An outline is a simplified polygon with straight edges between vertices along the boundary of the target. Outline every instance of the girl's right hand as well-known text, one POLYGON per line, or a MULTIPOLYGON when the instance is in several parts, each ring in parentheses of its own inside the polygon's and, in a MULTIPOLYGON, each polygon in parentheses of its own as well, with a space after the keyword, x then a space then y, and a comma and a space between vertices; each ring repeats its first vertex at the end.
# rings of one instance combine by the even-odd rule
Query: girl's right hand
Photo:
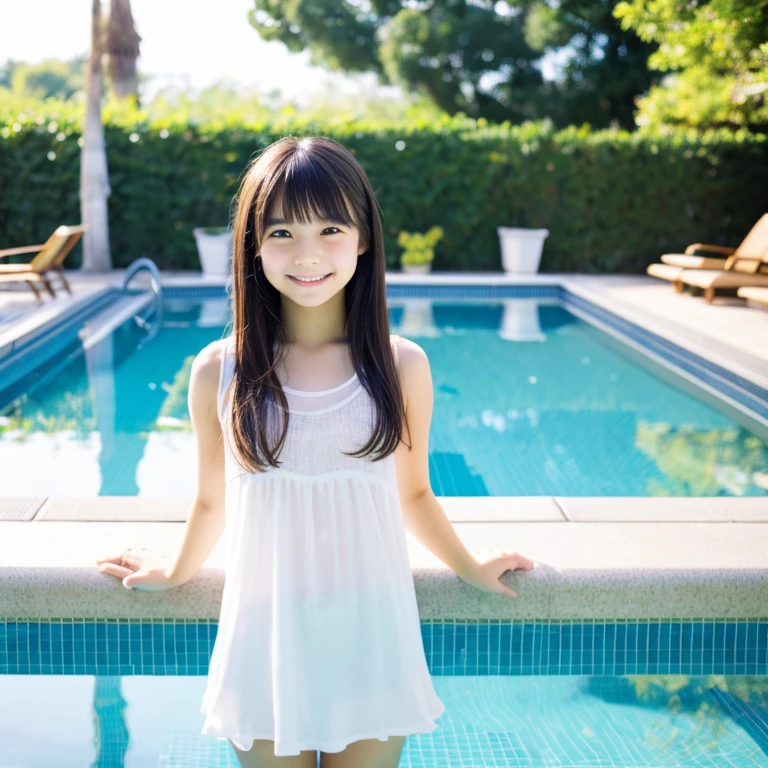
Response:
POLYGON ((162 591, 181 585, 166 576, 168 565, 161 553, 143 548, 136 550, 129 547, 116 555, 96 560, 100 571, 119 578, 125 587, 131 589, 141 589, 147 591, 162 591))

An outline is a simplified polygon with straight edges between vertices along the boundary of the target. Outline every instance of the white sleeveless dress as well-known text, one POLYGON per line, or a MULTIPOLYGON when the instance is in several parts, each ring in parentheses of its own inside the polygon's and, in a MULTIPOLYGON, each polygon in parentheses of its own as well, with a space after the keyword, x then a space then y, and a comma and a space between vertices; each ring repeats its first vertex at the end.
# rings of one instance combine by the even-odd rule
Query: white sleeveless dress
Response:
POLYGON ((434 690, 425 657, 412 572, 408 557, 393 454, 380 461, 342 455, 362 447, 370 435, 375 415, 373 400, 356 376, 329 390, 309 392, 283 387, 290 408, 288 434, 279 458, 283 463, 262 473, 250 473, 238 464, 232 450, 225 393, 233 375, 234 349, 231 336, 224 340, 218 398, 225 453, 225 581, 218 629, 201 707, 205 720, 201 733, 228 739, 241 750, 250 750, 254 739, 273 739, 275 756, 298 755, 301 750, 341 751, 352 741, 433 732, 445 707, 434 690))

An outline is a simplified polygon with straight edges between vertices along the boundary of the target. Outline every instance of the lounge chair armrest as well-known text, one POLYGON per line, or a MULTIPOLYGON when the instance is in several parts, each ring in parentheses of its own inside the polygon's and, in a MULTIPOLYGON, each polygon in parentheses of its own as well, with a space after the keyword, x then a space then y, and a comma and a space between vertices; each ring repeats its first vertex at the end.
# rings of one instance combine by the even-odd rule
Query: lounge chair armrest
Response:
POLYGON ((695 243, 688 246, 685 250, 685 254, 700 255, 706 255, 707 252, 711 253, 722 254, 727 256, 735 252, 736 248, 724 246, 712 245, 699 243, 695 243))
POLYGON ((2 258, 25 253, 38 252, 44 247, 44 244, 40 245, 29 246, 0 250, 0 258, 2 258))

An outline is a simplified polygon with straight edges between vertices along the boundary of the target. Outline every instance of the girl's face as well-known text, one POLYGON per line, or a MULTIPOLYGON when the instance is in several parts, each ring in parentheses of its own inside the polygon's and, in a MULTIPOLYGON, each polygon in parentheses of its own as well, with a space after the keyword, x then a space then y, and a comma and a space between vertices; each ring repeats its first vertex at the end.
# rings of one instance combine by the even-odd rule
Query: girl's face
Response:
POLYGON ((265 218, 264 236, 260 249, 262 268, 266 278, 282 295, 303 306, 320 306, 343 289, 355 272, 358 256, 365 252, 364 244, 360 243, 359 229, 341 223, 316 219, 308 223, 284 222, 279 201, 265 218), (300 278, 323 278, 317 281, 302 282, 300 278))

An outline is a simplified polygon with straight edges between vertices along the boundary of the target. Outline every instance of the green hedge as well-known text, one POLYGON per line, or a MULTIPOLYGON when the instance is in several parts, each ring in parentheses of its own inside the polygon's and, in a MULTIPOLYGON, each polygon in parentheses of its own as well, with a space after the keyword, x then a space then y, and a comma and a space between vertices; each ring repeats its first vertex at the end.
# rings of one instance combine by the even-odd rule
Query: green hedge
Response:
MULTIPOLYGON (((549 228, 541 266, 543 272, 640 273, 663 252, 678 251, 694 240, 735 246, 768 206, 768 145, 765 135, 722 132, 697 133, 683 131, 662 135, 571 128, 556 132, 547 124, 499 125, 457 117, 430 124, 397 125, 350 122, 319 124, 280 115, 272 123, 249 124, 233 119, 199 124, 180 115, 155 120, 139 112, 106 114, 105 127, 112 194, 109 203, 113 266, 121 268, 140 256, 149 256, 163 269, 199 269, 192 227, 225 224, 240 175, 254 153, 284 135, 328 135, 350 148, 367 172, 383 208, 388 266, 397 268, 401 249, 395 244, 399 230, 423 231, 440 224, 445 234, 436 248, 434 270, 501 270, 497 225, 549 228)), ((57 224, 79 222, 78 198, 81 116, 77 108, 46 105, 47 113, 13 114, 0 106, 0 248, 43 241, 57 224)), ((80 265, 79 247, 66 265, 80 265)))

